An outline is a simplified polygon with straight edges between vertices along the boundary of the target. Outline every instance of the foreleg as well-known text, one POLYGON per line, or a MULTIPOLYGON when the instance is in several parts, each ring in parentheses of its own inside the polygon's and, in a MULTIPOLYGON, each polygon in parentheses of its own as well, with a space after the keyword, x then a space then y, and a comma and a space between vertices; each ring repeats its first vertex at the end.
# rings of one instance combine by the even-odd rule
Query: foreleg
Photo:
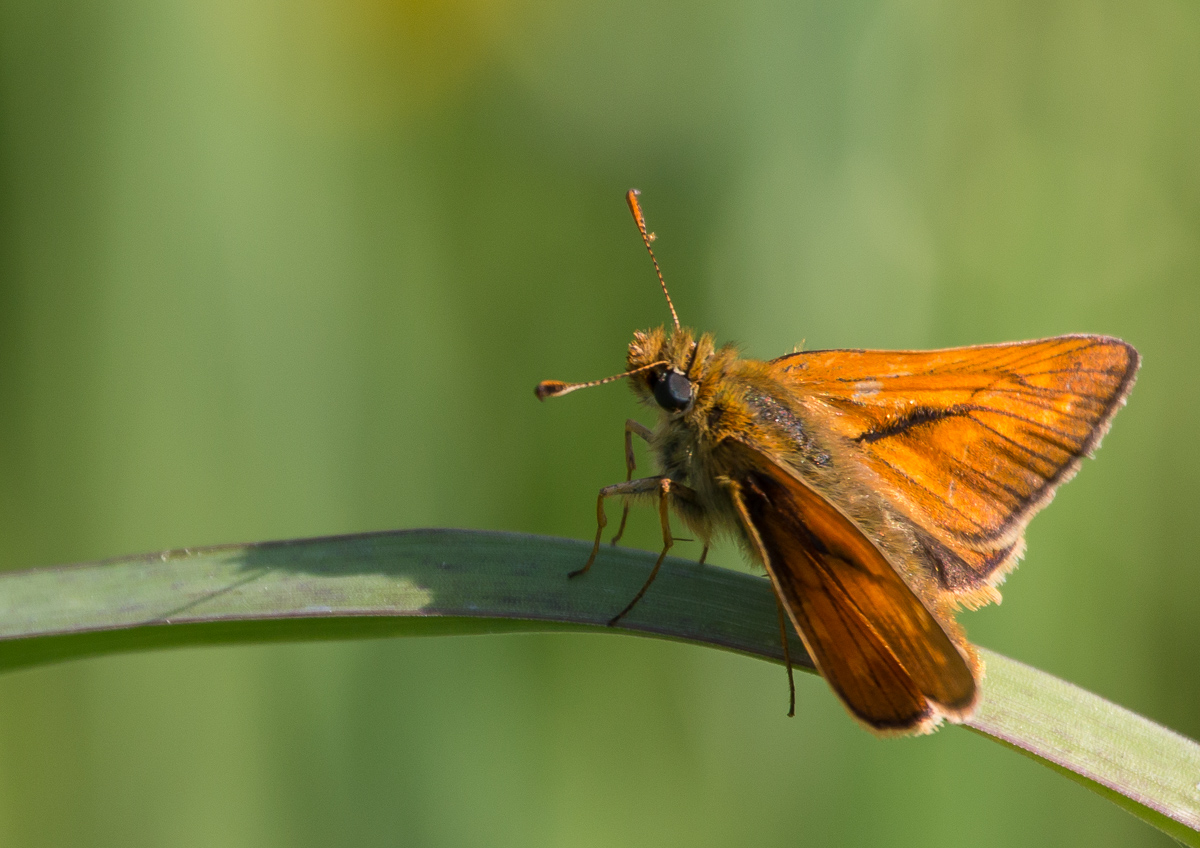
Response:
MULTIPOLYGON (((651 430, 638 422, 628 418, 625 423, 624 439, 625 451, 625 457, 627 468, 627 482, 632 482, 632 474, 636 467, 636 463, 633 448, 632 436, 636 434, 648 443, 654 434, 651 430)), ((624 505, 620 523, 617 531, 610 543, 615 546, 624 533, 630 508, 627 500, 624 505)))

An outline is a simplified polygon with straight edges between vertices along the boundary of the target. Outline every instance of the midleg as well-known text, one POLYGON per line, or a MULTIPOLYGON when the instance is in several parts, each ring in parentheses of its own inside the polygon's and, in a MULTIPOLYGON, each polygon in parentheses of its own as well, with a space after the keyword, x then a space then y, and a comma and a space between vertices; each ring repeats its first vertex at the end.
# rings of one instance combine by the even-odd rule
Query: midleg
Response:
POLYGON ((639 591, 623 610, 609 620, 608 625, 613 626, 632 609, 645 594, 655 579, 662 564, 674 541, 669 522, 670 496, 694 500, 696 496, 695 492, 687 486, 673 481, 667 477, 660 477, 659 482, 659 513, 663 537, 663 548, 647 579, 639 591))
POLYGON ((607 525, 607 520, 604 508, 604 500, 609 497, 616 496, 626 496, 651 493, 660 489, 665 477, 650 477, 607 486, 600 490, 597 501, 597 519, 598 525, 594 545, 586 564, 580 569, 567 575, 572 578, 587 573, 597 557, 604 529, 607 525))
POLYGON ((694 502, 698 499, 694 490, 665 476, 660 476, 628 481, 604 487, 600 490, 597 500, 597 532, 590 556, 582 568, 570 573, 568 577, 573 578, 586 573, 595 562, 607 522, 604 506, 605 499, 614 496, 629 496, 659 492, 659 514, 663 537, 663 548, 645 583, 627 606, 607 623, 612 626, 629 612, 644 595, 656 577, 661 566, 674 541, 669 524, 670 499, 674 497, 694 502))

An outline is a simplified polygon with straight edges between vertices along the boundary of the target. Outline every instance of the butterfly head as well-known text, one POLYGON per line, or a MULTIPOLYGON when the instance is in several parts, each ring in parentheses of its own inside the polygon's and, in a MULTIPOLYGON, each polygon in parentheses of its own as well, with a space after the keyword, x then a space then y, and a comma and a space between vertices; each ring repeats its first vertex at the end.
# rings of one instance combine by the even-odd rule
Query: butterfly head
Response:
POLYGON ((702 344, 710 353, 712 348, 711 337, 703 336, 698 342, 690 329, 678 328, 668 335, 662 327, 645 332, 636 332, 628 350, 627 365, 632 387, 635 393, 643 402, 656 405, 668 415, 683 415, 693 408, 697 399, 699 378, 698 368, 706 358, 698 356, 702 344))
POLYGON ((566 383, 559 381, 544 381, 537 386, 536 393, 539 399, 559 396, 577 390, 628 378, 635 393, 642 402, 658 407, 669 416, 682 416, 694 410, 707 394, 705 387, 713 370, 712 361, 715 350, 712 334, 697 336, 689 328, 679 328, 668 334, 663 327, 652 330, 635 332, 628 349, 626 371, 603 379, 580 383, 566 383))

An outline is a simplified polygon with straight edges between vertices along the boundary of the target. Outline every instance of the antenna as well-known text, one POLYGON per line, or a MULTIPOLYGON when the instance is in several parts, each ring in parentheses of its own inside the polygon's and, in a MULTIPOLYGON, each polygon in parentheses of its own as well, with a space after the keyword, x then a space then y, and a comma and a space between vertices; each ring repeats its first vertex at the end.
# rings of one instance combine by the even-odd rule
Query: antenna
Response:
POLYGON ((626 199, 651 258, 674 322, 675 327, 678 331, 680 324, 676 311, 671 300, 667 287, 656 258, 651 247, 651 243, 655 237, 653 233, 648 233, 644 217, 637 199, 640 194, 638 189, 630 189, 626 195, 626 199))
POLYGON ((605 384, 663 365, 671 365, 666 361, 657 361, 626 372, 601 379, 579 383, 565 383, 560 381, 548 380, 540 382, 535 389, 535 393, 539 400, 544 400, 549 397, 557 397, 581 389, 605 384))

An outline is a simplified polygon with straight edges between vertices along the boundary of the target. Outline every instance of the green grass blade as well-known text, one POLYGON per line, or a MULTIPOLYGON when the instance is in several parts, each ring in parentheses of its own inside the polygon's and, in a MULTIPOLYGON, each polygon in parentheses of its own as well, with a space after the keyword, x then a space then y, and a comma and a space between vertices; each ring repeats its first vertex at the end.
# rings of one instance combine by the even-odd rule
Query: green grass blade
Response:
MULTIPOLYGON (((708 645, 781 662, 776 606, 766 580, 727 570, 668 559, 651 593, 614 629, 604 624, 641 587, 653 555, 628 549, 606 549, 593 572, 573 581, 564 576, 585 560, 588 546, 574 541, 524 535, 443 530, 424 530, 198 549, 0 575, 0 671, 75 658, 167 647, 397 636, 581 630, 636 633, 708 645)), ((1200 847, 1200 745, 1070 684, 996 654, 982 650, 988 669, 983 700, 971 727, 1071 777, 1187 845, 1200 847)), ((789 647, 798 666, 813 669, 798 638, 789 647)))
POLYGON ((993 652, 980 650, 988 668, 981 703, 969 725, 972 729, 998 740, 1068 776, 1186 844, 1200 846, 1200 744, 1072 684, 993 652))

